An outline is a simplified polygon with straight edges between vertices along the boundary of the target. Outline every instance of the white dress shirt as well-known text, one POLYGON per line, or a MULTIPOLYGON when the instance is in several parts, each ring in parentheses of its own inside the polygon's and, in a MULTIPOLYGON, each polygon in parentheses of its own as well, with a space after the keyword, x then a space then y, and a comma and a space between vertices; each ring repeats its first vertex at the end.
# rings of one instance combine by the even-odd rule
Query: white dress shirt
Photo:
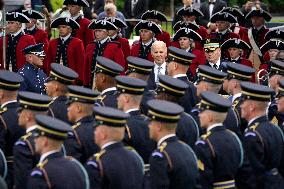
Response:
MULTIPOLYGON (((218 70, 219 68, 221 63, 220 58, 215 64, 217 67, 218 70)), ((213 69, 214 67, 214 63, 209 62, 210 65, 213 69)))
POLYGON ((60 38, 63 42, 64 43, 70 38, 71 34, 72 33, 68 34, 68 35, 64 37, 60 37, 60 38))
POLYGON ((155 82, 158 82, 158 75, 159 71, 158 73, 159 69, 158 68, 160 67, 160 75, 165 75, 166 73, 166 69, 167 63, 165 62, 161 65, 159 67, 159 65, 154 62, 154 70, 155 78, 155 82))

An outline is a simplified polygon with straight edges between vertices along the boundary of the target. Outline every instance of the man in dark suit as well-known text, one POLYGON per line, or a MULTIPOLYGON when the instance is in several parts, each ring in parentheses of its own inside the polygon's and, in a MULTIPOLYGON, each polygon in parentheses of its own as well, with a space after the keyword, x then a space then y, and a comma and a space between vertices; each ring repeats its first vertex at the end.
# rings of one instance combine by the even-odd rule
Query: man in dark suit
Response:
POLYGON ((136 188, 140 189, 142 188, 143 176, 143 169, 144 167, 142 159, 136 152, 128 149, 124 147, 123 143, 121 142, 125 134, 125 128, 127 120, 129 115, 119 110, 113 108, 107 107, 94 107, 95 118, 97 122, 94 133, 95 142, 101 149, 101 151, 93 156, 85 165, 90 179, 90 189, 103 188, 130 189, 136 188))
POLYGON ((68 119, 73 125, 72 127, 73 131, 68 133, 68 136, 64 143, 66 150, 67 155, 71 156, 75 158, 83 164, 85 164, 89 157, 98 152, 99 152, 99 147, 94 143, 93 136, 93 126, 95 125, 95 121, 93 115, 93 108, 95 100, 99 93, 87 88, 81 87, 82 86, 68 85, 68 102, 67 100, 68 107, 67 112, 68 110, 68 119))
POLYGON ((200 24, 204 26, 205 27, 211 28, 214 24, 212 24, 209 22, 212 15, 220 11, 225 7, 227 6, 227 3, 221 0, 209 0, 205 2, 203 2, 200 6, 200 10, 203 14, 204 15, 201 19, 200 17, 200 24))
POLYGON ((68 122, 67 113, 67 107, 66 103, 67 99, 66 95, 68 91, 67 89, 67 85, 70 85, 75 82, 75 79, 78 78, 78 74, 74 71, 71 69, 60 64, 55 63, 51 63, 51 70, 50 75, 47 79, 45 85, 47 94, 54 99, 50 107, 49 115, 66 122, 68 122))
MULTIPOLYGON (((148 1, 150 0, 126 0, 124 4, 124 8, 123 13, 126 19, 140 19, 143 13, 147 11, 148 9, 148 1)), ((136 22, 128 22, 128 28, 127 26, 125 36, 126 38, 130 38, 132 32, 134 27, 136 24, 136 22)))
POLYGON ((198 176, 197 161, 196 157, 192 149, 188 145, 184 143, 179 141, 175 133, 178 122, 180 118, 180 114, 183 112, 183 108, 177 104, 170 102, 162 100, 150 100, 148 103, 149 107, 148 116, 151 120, 149 125, 150 137, 157 142, 157 149, 153 151, 153 152, 150 158, 150 182, 151 188, 158 188, 181 189, 186 188, 191 189, 195 188, 198 176))
POLYGON ((35 116, 39 114, 47 114, 48 106, 51 102, 51 98, 47 96, 34 93, 26 92, 20 92, 18 96, 20 108, 19 106, 19 124, 27 133, 19 139, 15 144, 13 150, 14 159, 13 164, 14 188, 17 189, 27 189, 27 180, 29 175, 32 170, 36 165, 40 157, 35 154, 35 147, 34 138, 32 134, 35 129, 35 116))
POLYGON ((151 90, 155 90, 157 86, 158 80, 158 76, 161 75, 166 75, 167 73, 167 65, 166 61, 167 55, 167 48, 166 43, 165 43, 162 41, 156 41, 152 44, 151 49, 151 54, 154 60, 154 67, 152 71, 148 80, 148 88, 151 90))
POLYGON ((127 120, 126 131, 125 136, 123 142, 128 145, 134 148, 137 152, 143 159, 145 163, 148 163, 150 155, 155 148, 155 142, 149 138, 149 130, 148 125, 149 123, 147 117, 141 114, 141 112, 139 108, 141 100, 143 96, 144 90, 148 83, 140 79, 124 76, 116 76, 117 86, 116 84, 119 95, 118 98, 118 108, 129 114, 131 116, 127 120))

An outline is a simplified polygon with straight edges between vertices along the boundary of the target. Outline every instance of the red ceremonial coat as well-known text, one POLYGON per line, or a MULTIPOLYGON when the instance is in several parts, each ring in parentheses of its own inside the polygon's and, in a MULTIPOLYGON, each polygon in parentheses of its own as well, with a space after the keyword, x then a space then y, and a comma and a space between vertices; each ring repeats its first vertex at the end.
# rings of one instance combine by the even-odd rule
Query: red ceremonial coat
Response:
MULTIPOLYGON (((84 62, 84 55, 85 53, 83 43, 80 39, 76 38, 72 38, 67 48, 67 63, 68 67, 72 69, 78 73, 80 81, 84 82, 85 67, 84 62)), ((44 66, 44 68, 47 74, 49 74, 51 68, 50 67, 51 63, 58 63, 60 62, 56 62, 56 58, 57 48, 59 38, 55 39, 50 40, 47 57, 46 58, 46 63, 44 66)))
MULTIPOLYGON (((126 66, 126 64, 124 56, 120 43, 110 41, 112 42, 105 42, 107 43, 105 47, 101 56, 105 57, 112 60, 120 65, 125 68, 126 66)), ((86 48, 85 61, 86 68, 85 81, 84 85, 88 85, 90 83, 91 77, 91 72, 93 60, 94 51, 96 47, 96 45, 93 41, 93 43, 88 44, 86 48)))
POLYGON ((156 38, 158 41, 162 41, 165 42, 167 47, 171 46, 170 45, 171 39, 170 34, 166 31, 162 31, 162 33, 157 35, 156 34, 156 38))
MULTIPOLYGON (((16 46, 16 64, 18 69, 22 68, 25 64, 26 60, 25 58, 25 54, 21 51, 28 46, 36 44, 35 40, 33 36, 24 34, 20 38, 17 45, 16 46)), ((3 58, 3 37, 1 37, 0 40, 0 69, 4 69, 3 58)), ((7 48, 8 40, 8 36, 7 34, 6 41, 6 46, 7 48)))
MULTIPOLYGON (((195 31, 203 38, 201 39, 207 39, 209 34, 208 33, 207 29, 203 26, 200 25, 198 30, 195 31)), ((201 51, 205 51, 204 50, 202 43, 198 41, 195 41, 195 48, 201 51)))
POLYGON ((88 28, 88 24, 89 25, 91 21, 86 18, 79 18, 75 20, 79 23, 80 27, 79 29, 74 30, 75 35, 71 35, 77 38, 81 39, 84 45, 85 48, 89 43, 93 42, 95 37, 94 36, 94 31, 88 28))
MULTIPOLYGON (((137 41, 138 42, 134 42, 132 46, 131 45, 130 56, 139 57, 139 54, 141 42, 137 41)), ((154 60, 151 54, 151 51, 149 51, 149 53, 147 55, 147 60, 151 61, 152 63, 154 60)))
MULTIPOLYGON (((124 55, 125 61, 125 63, 127 62, 126 60, 129 55, 130 57, 130 47, 128 39, 124 38, 121 38, 121 37, 117 39, 117 43, 118 41, 121 45, 122 50, 124 55)), ((125 70, 127 70, 127 65, 126 63, 125 66, 125 70)))

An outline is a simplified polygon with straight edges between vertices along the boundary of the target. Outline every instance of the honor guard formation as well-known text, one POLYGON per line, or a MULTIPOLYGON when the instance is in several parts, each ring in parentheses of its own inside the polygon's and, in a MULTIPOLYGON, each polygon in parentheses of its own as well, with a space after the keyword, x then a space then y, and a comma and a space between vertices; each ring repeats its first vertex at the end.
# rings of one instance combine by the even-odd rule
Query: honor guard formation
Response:
POLYGON ((283 27, 269 28, 267 24, 272 18, 265 4, 257 0, 249 1, 243 8, 227 6, 228 1, 218 0, 203 0, 199 1, 183 0, 183 5, 176 10, 170 30, 164 25, 170 21, 165 14, 157 10, 147 10, 147 0, 126 0, 124 13, 117 10, 114 0, 104 0, 94 2, 90 0, 63 0, 58 4, 51 0, 45 7, 33 3, 24 10, 8 11, 4 7, 2 18, 5 25, 1 27, 0 50, 0 189, 284 189, 284 34, 283 27), (59 11, 49 11, 60 4, 64 7, 59 11))

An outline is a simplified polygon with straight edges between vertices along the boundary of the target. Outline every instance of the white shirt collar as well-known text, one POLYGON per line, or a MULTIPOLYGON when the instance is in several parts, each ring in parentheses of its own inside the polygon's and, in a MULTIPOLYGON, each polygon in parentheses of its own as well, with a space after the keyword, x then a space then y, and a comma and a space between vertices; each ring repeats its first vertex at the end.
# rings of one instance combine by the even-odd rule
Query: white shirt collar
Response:
POLYGON ((231 58, 232 61, 236 61, 239 60, 240 56, 238 56, 238 57, 233 59, 231 58))
POLYGON ((219 126, 223 126, 223 124, 221 123, 216 123, 212 125, 207 128, 207 132, 208 132, 214 128, 219 126))
POLYGON ((242 93, 238 93, 234 95, 233 94, 232 101, 233 102, 234 102, 236 98, 237 99, 239 97, 241 97, 242 93))
POLYGON ((106 93, 107 92, 111 91, 116 90, 116 87, 112 87, 108 88, 102 91, 101 94, 102 95, 106 93))
POLYGON ((34 128, 35 130, 37 126, 35 125, 32 126, 26 129, 26 133, 28 133, 34 130, 34 128))
POLYGON ((259 118, 263 116, 264 115, 259 115, 261 116, 257 116, 253 118, 248 122, 248 126, 254 121, 259 118))
POLYGON ((101 43, 99 44, 104 44, 109 38, 110 37, 106 37, 105 39, 98 41, 101 43))
MULTIPOLYGON (((219 58, 217 62, 216 61, 217 69, 219 69, 221 62, 219 58)), ((210 66, 213 67, 214 63, 209 62, 210 66)))
POLYGON ((28 31, 33 31, 34 30, 36 26, 35 25, 30 28, 27 28, 28 31))
POLYGON ((225 30, 218 33, 221 33, 223 36, 228 30, 227 29, 225 30))
POLYGON ((163 141, 171 137, 177 136, 174 134, 170 134, 168 135, 167 135, 163 137, 158 141, 157 146, 159 147, 163 141))
POLYGON ((1 107, 2 108, 6 106, 8 104, 13 103, 18 101, 16 100, 10 100, 12 101, 8 101, 2 104, 1 107))
POLYGON ((262 25, 258 27, 253 27, 253 28, 258 30, 258 31, 263 27, 265 26, 263 25, 262 25))
POLYGON ((148 46, 152 43, 153 39, 152 38, 149 42, 145 43, 142 42, 142 45, 148 46))
POLYGON ((76 15, 77 16, 71 17, 74 21, 75 20, 80 16, 82 15, 80 13, 76 15))
POLYGON ((177 78, 187 76, 186 74, 176 74, 178 75, 174 75, 173 78, 177 78))
POLYGON ((104 149, 109 146, 118 142, 114 141, 111 141, 106 143, 100 148, 103 149, 104 149))
POLYGON ((188 52, 191 50, 191 47, 190 47, 185 50, 188 52))
POLYGON ((48 152, 47 152, 41 155, 39 163, 42 163, 45 159, 45 158, 54 153, 57 153, 59 151, 57 150, 53 150, 48 152))
POLYGON ((139 110, 138 108, 134 108, 130 109, 124 112, 127 113, 128 113, 139 110))
POLYGON ((20 30, 14 33, 11 33, 12 36, 15 37, 19 35, 22 31, 21 28, 20 30))
POLYGON ((71 33, 69 34, 68 35, 64 37, 60 37, 62 41, 63 40, 65 42, 68 40, 71 35, 71 33))

